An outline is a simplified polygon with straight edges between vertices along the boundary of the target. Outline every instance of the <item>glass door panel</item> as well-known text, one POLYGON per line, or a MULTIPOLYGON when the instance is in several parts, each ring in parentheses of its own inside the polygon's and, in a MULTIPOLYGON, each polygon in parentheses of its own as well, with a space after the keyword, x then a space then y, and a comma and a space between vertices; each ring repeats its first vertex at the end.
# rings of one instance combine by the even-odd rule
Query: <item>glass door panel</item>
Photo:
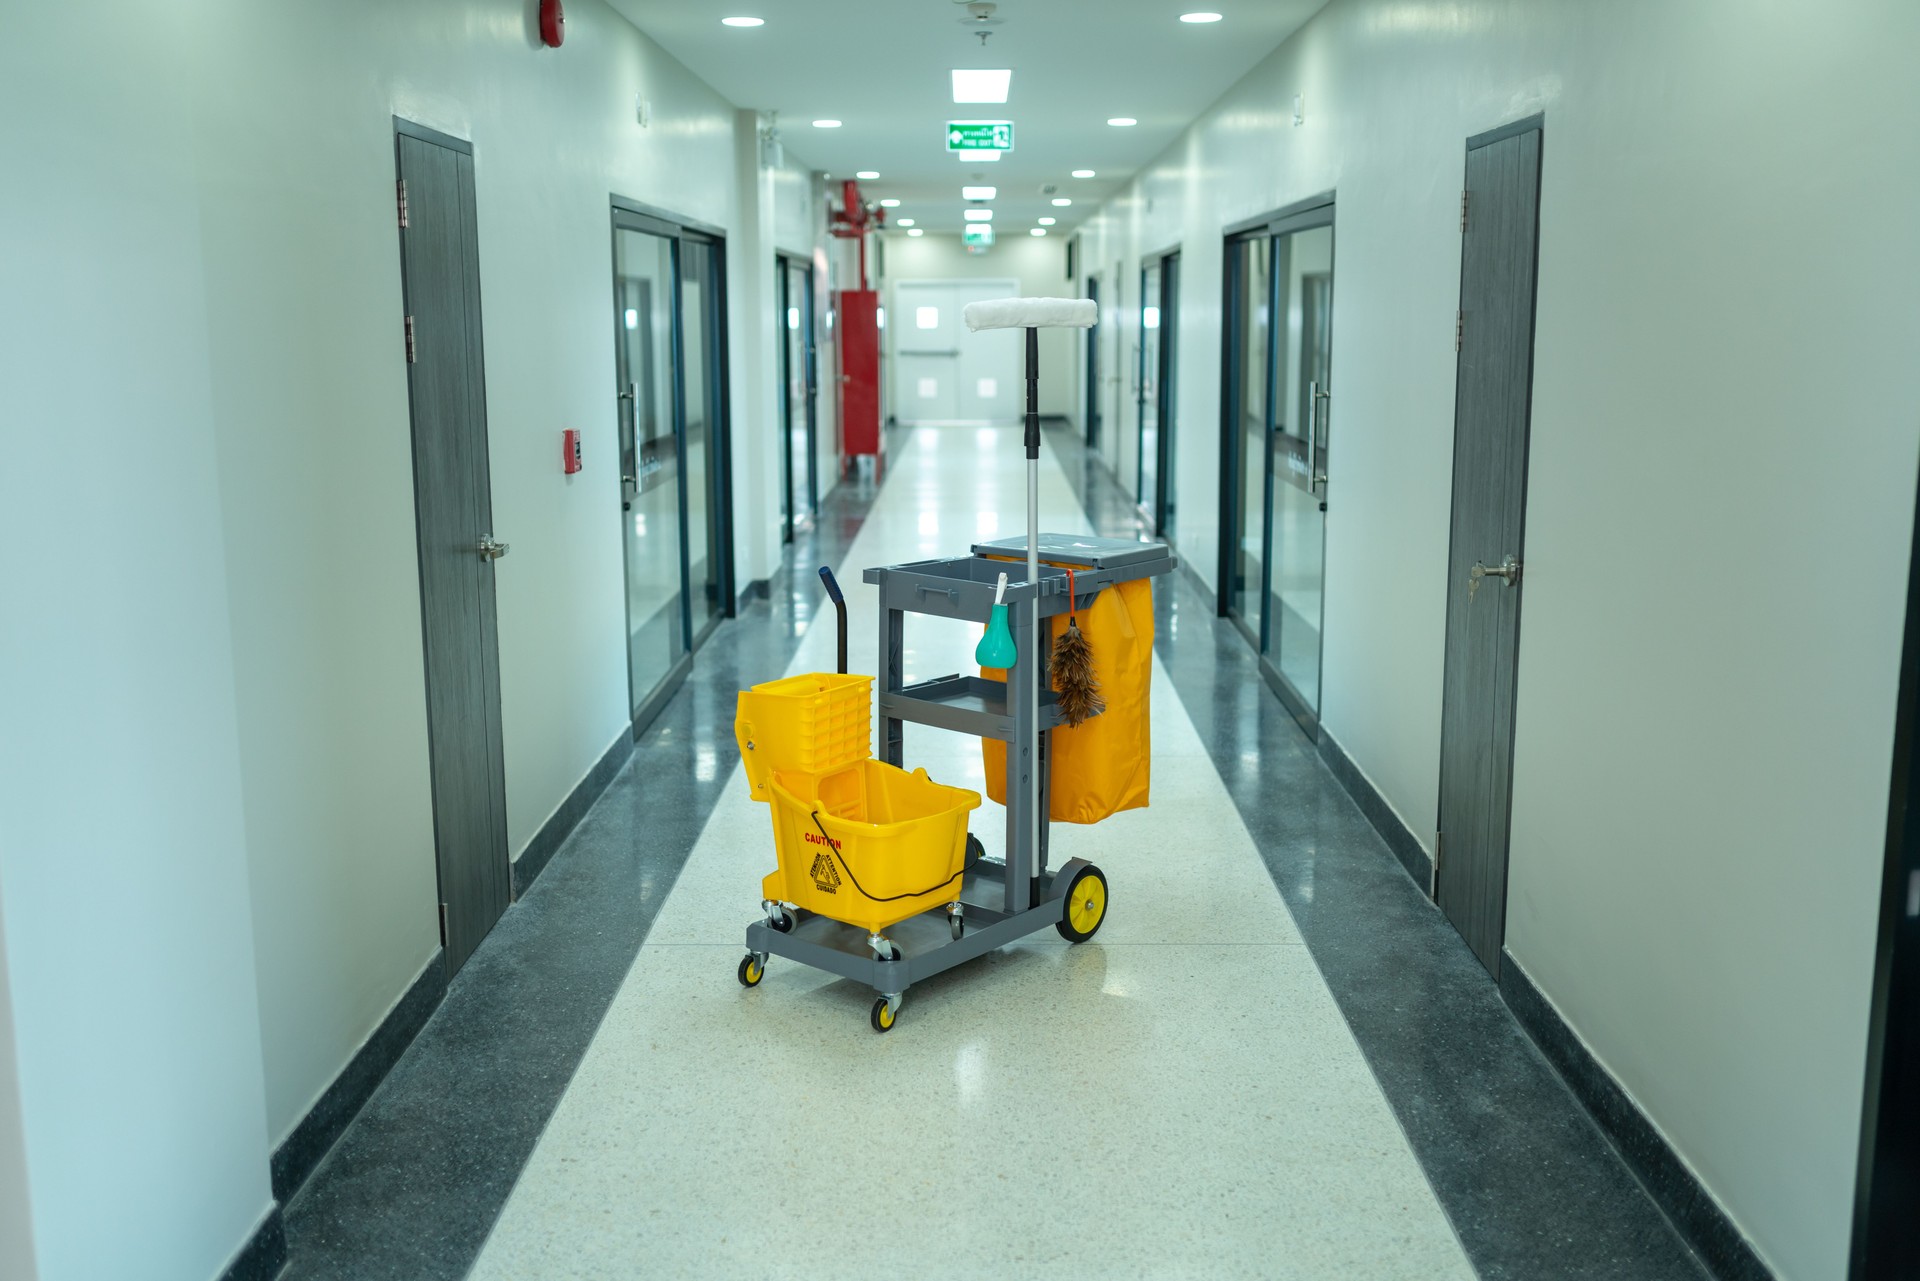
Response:
POLYGON ((1277 419, 1273 434, 1273 516, 1268 555, 1272 567, 1265 653, 1297 695, 1317 714, 1319 690, 1324 559, 1324 506, 1331 351, 1333 228, 1323 225, 1275 238, 1276 280, 1282 301, 1274 382, 1277 419))
POLYGON ((683 444, 686 560, 692 631, 697 636, 724 608, 714 485, 717 472, 718 369, 717 296, 717 261, 713 244, 685 238, 680 241, 679 301, 684 407, 683 444))
POLYGON ((817 502, 817 480, 814 467, 812 387, 812 316, 810 267, 786 261, 783 265, 783 304, 781 320, 784 356, 786 465, 789 529, 796 525, 803 528, 812 520, 817 502))
POLYGON ((1229 563, 1228 605, 1258 644, 1266 593, 1265 575, 1272 332, 1272 241, 1262 235, 1230 245, 1233 291, 1235 349, 1232 365, 1233 441, 1237 482, 1233 512, 1227 514, 1225 533, 1232 539, 1229 563))
POLYGON ((623 535, 626 575, 628 650, 631 700, 635 710, 660 686, 687 648, 687 628, 682 590, 679 465, 674 406, 673 242, 667 238, 622 228, 615 233, 616 281, 616 359, 620 408, 619 423, 623 535))
POLYGON ((1175 471, 1177 424, 1176 418, 1179 270, 1178 254, 1163 258, 1160 298, 1159 354, 1160 365, 1157 420, 1159 429, 1157 475, 1159 488, 1156 528, 1160 536, 1171 542, 1175 535, 1176 494, 1175 471))
POLYGON ((1144 511, 1152 514, 1157 495, 1161 354, 1161 265, 1158 261, 1141 272, 1141 332, 1138 401, 1138 454, 1139 464, 1136 501, 1144 511))

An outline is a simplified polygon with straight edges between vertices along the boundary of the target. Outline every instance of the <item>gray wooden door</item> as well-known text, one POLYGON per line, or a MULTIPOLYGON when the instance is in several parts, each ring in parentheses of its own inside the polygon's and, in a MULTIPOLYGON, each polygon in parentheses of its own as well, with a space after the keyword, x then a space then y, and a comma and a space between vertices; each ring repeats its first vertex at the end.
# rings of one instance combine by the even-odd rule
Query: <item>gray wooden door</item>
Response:
POLYGON ((401 235, 431 771, 443 941, 449 975, 460 968, 504 911, 511 897, 506 831, 493 564, 504 551, 492 532, 473 166, 465 145, 403 123, 397 141, 404 210, 401 235))
POLYGON ((1497 976, 1504 935, 1516 669, 1520 622, 1535 299, 1538 198, 1542 133, 1537 122, 1522 131, 1502 131, 1467 152, 1448 596, 1435 898, 1486 967, 1497 976))

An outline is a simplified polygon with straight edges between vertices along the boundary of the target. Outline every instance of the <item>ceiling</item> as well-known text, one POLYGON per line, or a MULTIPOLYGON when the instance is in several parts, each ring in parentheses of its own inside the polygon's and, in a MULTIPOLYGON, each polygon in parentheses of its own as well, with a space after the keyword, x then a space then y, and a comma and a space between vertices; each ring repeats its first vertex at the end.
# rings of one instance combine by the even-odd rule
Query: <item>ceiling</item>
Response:
POLYGON ((1000 0, 985 48, 957 0, 612 0, 612 5, 734 104, 777 112, 778 132, 790 158, 839 179, 877 169, 880 179, 861 183, 867 199, 899 198, 889 218, 907 217, 932 232, 955 232, 963 224, 962 183, 993 185, 996 235, 1026 234, 1040 216, 1058 217, 1057 233, 1069 229, 1166 147, 1209 105, 1327 2, 1323 0, 1000 0), (1015 149, 993 164, 963 164, 944 150, 947 120, 1003 119, 1015 122, 1015 149), (954 104, 948 71, 958 68, 1013 68, 1006 104, 954 104), (1203 8, 1223 14, 1220 23, 1181 24, 1180 13, 1203 8), (764 18, 760 28, 724 27, 725 15, 764 18), (1115 115, 1135 117, 1138 126, 1118 129, 1104 123, 1115 115), (838 130, 811 127, 817 118, 840 119, 838 130), (1071 178, 1073 169, 1095 169, 1092 180, 1071 178), (1051 195, 1073 200, 1071 207, 1051 207, 1051 195))

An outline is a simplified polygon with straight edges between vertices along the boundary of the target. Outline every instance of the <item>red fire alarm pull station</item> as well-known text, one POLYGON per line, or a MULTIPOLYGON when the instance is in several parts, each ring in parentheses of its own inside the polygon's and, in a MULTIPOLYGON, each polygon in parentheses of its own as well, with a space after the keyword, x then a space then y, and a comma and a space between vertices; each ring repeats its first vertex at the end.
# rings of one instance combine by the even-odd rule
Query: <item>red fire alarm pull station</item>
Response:
POLYGON ((582 459, 580 433, 576 430, 564 430, 563 435, 563 472, 569 475, 577 473, 582 469, 582 459))

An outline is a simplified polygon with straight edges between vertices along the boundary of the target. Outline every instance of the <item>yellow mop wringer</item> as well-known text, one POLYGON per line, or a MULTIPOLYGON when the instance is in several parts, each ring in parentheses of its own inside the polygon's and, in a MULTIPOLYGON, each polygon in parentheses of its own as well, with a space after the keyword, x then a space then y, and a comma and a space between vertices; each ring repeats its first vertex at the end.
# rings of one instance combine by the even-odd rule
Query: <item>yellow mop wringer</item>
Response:
POLYGON ((982 803, 978 792, 934 783, 922 768, 908 772, 871 757, 873 677, 846 674, 846 608, 843 595, 829 568, 819 570, 838 613, 838 673, 808 674, 760 684, 738 695, 735 733, 754 799, 770 802, 778 865, 762 882, 764 905, 773 929, 792 929, 791 905, 876 934, 907 918, 957 901, 966 850, 968 814, 982 803))

